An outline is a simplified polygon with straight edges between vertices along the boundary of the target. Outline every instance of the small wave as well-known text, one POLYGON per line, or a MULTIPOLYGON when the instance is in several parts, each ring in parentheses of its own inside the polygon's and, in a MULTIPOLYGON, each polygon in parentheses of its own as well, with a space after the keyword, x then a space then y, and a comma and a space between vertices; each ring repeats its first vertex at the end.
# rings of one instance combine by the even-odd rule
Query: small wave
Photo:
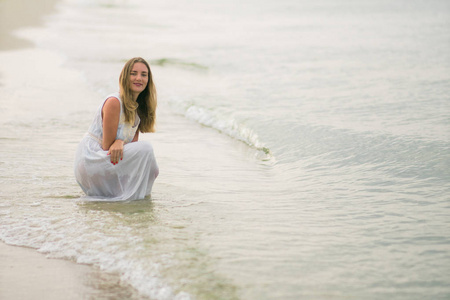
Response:
POLYGON ((190 105, 185 108, 184 114, 187 118, 195 121, 203 125, 217 130, 218 131, 244 143, 250 147, 256 150, 255 157, 263 161, 271 161, 275 159, 270 149, 263 144, 254 130, 239 122, 231 116, 229 117, 214 111, 195 105, 190 105))
MULTIPOLYGON (((153 65, 158 66, 165 67, 169 66, 200 71, 205 71, 209 69, 207 66, 194 62, 186 61, 180 60, 182 59, 170 58, 148 59, 144 57, 152 67, 153 65)), ((125 64, 130 58, 113 59, 105 58, 100 58, 96 60, 105 63, 112 63, 117 64, 115 63, 125 64)), ((88 62, 91 60, 79 58, 78 61, 81 62, 88 62)), ((1 82, 0 85, 1 87, 1 82)))
POLYGON ((209 67, 196 63, 192 62, 188 62, 177 59, 169 58, 160 58, 162 59, 151 60, 149 61, 151 65, 164 66, 173 66, 186 68, 198 70, 207 70, 208 68, 209 67))

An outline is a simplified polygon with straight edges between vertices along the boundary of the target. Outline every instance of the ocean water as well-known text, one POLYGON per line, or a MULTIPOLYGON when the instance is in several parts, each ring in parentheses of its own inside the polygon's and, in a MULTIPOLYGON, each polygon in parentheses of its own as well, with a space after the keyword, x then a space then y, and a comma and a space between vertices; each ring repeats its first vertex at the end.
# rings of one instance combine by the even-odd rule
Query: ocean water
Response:
MULTIPOLYGON (((450 5, 448 1, 331 1, 255 0, 227 1, 61 0, 39 28, 22 28, 14 34, 35 43, 35 47, 0 52, 0 126, 0 239, 5 243, 33 247, 50 257, 73 260, 119 276, 132 291, 126 297, 159 299, 448 299, 450 295, 450 5), (93 118, 95 110, 105 95, 117 90, 118 75, 126 59, 140 55, 150 62, 159 94, 158 132, 140 136, 153 144, 160 169, 151 198, 125 203, 85 203, 78 200, 82 193, 75 181, 72 168, 75 149, 93 118)), ((105 288, 103 298, 117 296, 117 288, 105 288)))

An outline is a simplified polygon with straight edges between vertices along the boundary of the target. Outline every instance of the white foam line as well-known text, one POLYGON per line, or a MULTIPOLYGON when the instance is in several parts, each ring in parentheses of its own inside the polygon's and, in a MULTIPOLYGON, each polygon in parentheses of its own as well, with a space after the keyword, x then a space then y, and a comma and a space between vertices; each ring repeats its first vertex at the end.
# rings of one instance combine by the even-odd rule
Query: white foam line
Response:
POLYGON ((259 151, 262 155, 257 156, 263 160, 272 160, 273 156, 269 149, 262 144, 257 134, 252 129, 237 121, 233 117, 225 118, 207 109, 194 105, 189 105, 185 111, 184 114, 187 118, 195 121, 205 126, 213 128, 233 138, 243 142, 249 146, 259 151))

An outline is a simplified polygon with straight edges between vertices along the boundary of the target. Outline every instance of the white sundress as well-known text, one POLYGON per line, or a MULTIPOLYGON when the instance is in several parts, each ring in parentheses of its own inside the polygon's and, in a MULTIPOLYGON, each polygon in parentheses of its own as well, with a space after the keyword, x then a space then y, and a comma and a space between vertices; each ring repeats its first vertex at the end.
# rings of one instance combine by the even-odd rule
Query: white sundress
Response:
POLYGON ((96 113, 94 120, 85 136, 80 143, 76 153, 74 170, 76 179, 78 183, 87 195, 81 199, 91 201, 122 201, 142 199, 151 194, 152 187, 155 180, 158 175, 159 171, 155 158, 153 148, 150 143, 143 141, 132 142, 141 120, 136 113, 136 120, 134 125, 125 122, 125 117, 123 113, 122 102, 117 92, 107 97, 101 104, 96 113), (118 164, 114 165, 110 162, 110 156, 107 155, 108 151, 104 151, 101 146, 103 134, 102 117, 102 109, 105 102, 109 97, 115 97, 120 101, 121 107, 120 118, 116 138, 124 141, 123 160, 120 160, 118 164))

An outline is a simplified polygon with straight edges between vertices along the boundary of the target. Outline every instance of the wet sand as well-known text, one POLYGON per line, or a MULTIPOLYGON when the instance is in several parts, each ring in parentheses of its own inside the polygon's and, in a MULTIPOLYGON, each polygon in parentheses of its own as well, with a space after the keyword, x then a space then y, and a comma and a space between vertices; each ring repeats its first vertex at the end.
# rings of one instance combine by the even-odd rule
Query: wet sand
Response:
POLYGON ((121 283, 119 274, 105 273, 94 267, 86 265, 77 264, 71 261, 56 259, 50 259, 35 249, 8 245, 0 241, 0 299, 45 299, 49 300, 70 299, 147 299, 137 293, 135 289, 129 285, 121 283))
POLYGON ((38 26, 42 24, 44 16, 55 11, 55 6, 57 0, 24 1, 10 0, 0 0, 0 50, 11 50, 34 46, 30 41, 21 38, 15 35, 14 31, 22 28, 38 26))
POLYGON ((95 293, 95 288, 87 286, 91 282, 93 268, 85 265, 81 265, 68 261, 52 259, 46 258, 44 254, 38 253, 35 249, 6 245, 0 241, 0 299, 83 299, 95 293))

